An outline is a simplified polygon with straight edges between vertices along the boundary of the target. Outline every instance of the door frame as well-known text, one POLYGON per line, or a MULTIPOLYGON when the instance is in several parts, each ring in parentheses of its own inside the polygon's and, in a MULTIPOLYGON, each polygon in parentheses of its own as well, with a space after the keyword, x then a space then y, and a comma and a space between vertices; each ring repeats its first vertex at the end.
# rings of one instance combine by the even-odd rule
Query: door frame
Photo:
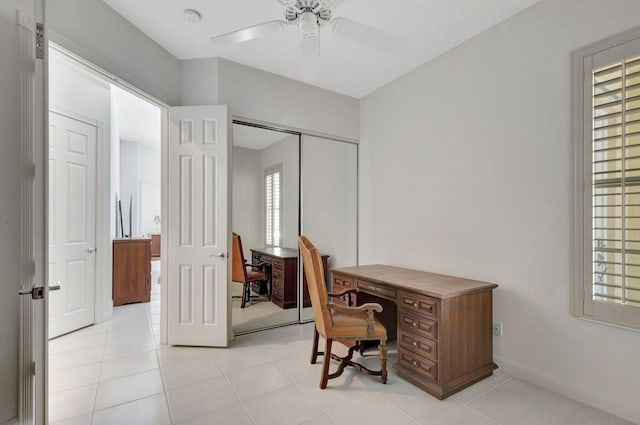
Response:
MULTIPOLYGON (((160 109, 161 119, 161 218, 168 216, 168 199, 166 195, 166 188, 168 188, 168 171, 169 125, 168 121, 169 105, 151 95, 143 90, 64 47, 58 42, 50 41, 49 46, 86 71, 103 80, 115 86, 147 101, 160 109)), ((101 221, 97 232, 98 256, 101 260, 101 271, 97 280, 101 280, 100 285, 96 284, 96 324, 111 319, 112 310, 102 311, 106 301, 103 294, 98 295, 112 278, 112 264, 110 226, 112 219, 116 219, 110 214, 113 212, 110 197, 111 191, 109 186, 111 166, 110 161, 108 167, 104 166, 104 174, 99 174, 101 181, 105 184, 98 207, 100 212, 108 215, 101 221)), ((166 285, 161 284, 161 308, 160 341, 166 344, 167 340, 167 327, 168 321, 166 300, 167 298, 166 285)), ((161 250, 161 266, 160 279, 168 274, 166 249, 161 250)), ((167 220, 161 219, 161 247, 167 247, 166 235, 167 231, 167 220)), ((110 158, 111 140, 104 139, 104 150, 102 159, 110 158)))
MULTIPOLYGON (((56 43, 50 42, 46 27, 43 40, 44 50, 44 60, 34 60, 35 22, 45 23, 45 0, 34 0, 34 17, 18 12, 17 20, 20 36, 22 63, 21 70, 21 165, 24 170, 21 186, 21 208, 23 215, 20 232, 21 238, 20 254, 21 258, 20 281, 25 287, 46 282, 48 278, 48 177, 48 117, 50 109, 48 94, 48 72, 49 50, 52 46, 96 76, 159 107, 161 115, 161 216, 166 217, 168 210, 168 199, 163 194, 168 186, 168 105, 142 90, 79 56, 56 43)), ((18 399, 18 420, 20 424, 47 424, 48 417, 48 285, 44 285, 44 299, 35 303, 27 295, 19 299, 18 399)), ((105 314, 102 303, 106 303, 98 288, 98 280, 102 277, 102 285, 111 280, 112 268, 110 226, 110 219, 105 219, 107 226, 97 220, 96 233, 96 245, 101 239, 96 264, 96 305, 94 318, 101 314, 102 321, 110 319, 110 312, 105 314)), ((99 138, 105 150, 97 148, 97 186, 103 189, 102 197, 97 193, 97 218, 104 214, 111 216, 109 181, 103 179, 100 170, 110 173, 110 160, 107 168, 99 158, 101 153, 110 158, 111 141, 106 142, 104 123, 98 128, 99 138), (106 209, 101 205, 106 200, 106 209)), ((161 285, 161 337, 166 344, 167 322, 166 285, 161 285)), ((161 275, 167 276, 167 249, 161 251, 161 275)), ((166 220, 161 222, 161 246, 167 246, 166 235, 167 227, 166 220)), ((62 115, 68 115, 68 111, 62 111, 62 115)))

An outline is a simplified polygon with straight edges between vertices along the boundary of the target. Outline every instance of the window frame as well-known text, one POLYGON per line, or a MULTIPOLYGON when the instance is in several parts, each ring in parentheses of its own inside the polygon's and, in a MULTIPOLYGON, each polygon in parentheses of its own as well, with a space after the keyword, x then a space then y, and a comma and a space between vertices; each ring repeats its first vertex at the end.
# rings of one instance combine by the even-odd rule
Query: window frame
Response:
MULTIPOLYGON (((264 192, 263 196, 264 202, 264 210, 263 208, 264 215, 263 219, 264 231, 264 243, 266 247, 282 247, 282 241, 283 218, 282 203, 283 167, 282 162, 264 169, 263 182, 263 186, 264 192), (272 240, 275 243, 268 244, 267 226, 268 210, 266 189, 267 183, 266 181, 268 176, 276 174, 278 172, 280 182, 278 187, 279 191, 278 201, 279 219, 280 237, 278 241, 272 240)), ((272 233, 275 226, 271 222, 272 233)), ((273 216, 273 210, 272 212, 272 218, 273 216)))
POLYGON ((571 101, 572 181, 571 187, 573 212, 571 270, 571 314, 576 317, 634 330, 640 330, 640 307, 593 300, 592 263, 593 259, 592 242, 592 198, 593 186, 591 181, 592 155, 592 100, 591 96, 592 84, 592 70, 601 66, 594 63, 594 57, 605 58, 612 62, 624 60, 624 53, 633 44, 634 54, 640 55, 640 25, 624 32, 594 43, 573 52, 571 56, 571 86, 572 96, 571 101))

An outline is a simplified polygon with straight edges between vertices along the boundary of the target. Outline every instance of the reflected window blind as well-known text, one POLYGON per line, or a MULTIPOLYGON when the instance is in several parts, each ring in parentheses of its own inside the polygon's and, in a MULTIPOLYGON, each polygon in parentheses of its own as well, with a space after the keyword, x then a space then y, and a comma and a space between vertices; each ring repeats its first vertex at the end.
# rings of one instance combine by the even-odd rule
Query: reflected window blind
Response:
POLYGON ((592 86, 592 238, 593 244, 592 251, 593 299, 596 301, 640 306, 640 56, 593 70, 592 86))
POLYGON ((281 246, 281 181, 282 169, 281 164, 265 170, 265 244, 268 246, 281 246))

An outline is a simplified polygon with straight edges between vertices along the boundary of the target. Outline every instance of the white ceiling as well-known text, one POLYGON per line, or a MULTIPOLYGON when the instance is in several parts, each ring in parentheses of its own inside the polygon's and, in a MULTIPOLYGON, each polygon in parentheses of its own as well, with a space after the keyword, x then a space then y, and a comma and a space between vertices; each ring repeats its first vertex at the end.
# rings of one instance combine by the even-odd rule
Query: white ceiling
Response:
MULTIPOLYGON (((320 77, 313 85, 358 98, 362 97, 539 1, 535 0, 349 0, 334 9, 334 16, 345 17, 405 38, 409 43, 407 52, 400 57, 390 56, 333 34, 328 26, 322 29, 321 40, 320 77)), ((231 47, 214 48, 208 38, 268 21, 283 19, 283 7, 277 0, 154 0, 151 7, 149 0, 102 0, 114 9, 179 59, 220 57, 290 78, 299 80, 300 58, 299 42, 300 36, 297 28, 291 27, 281 32, 231 47), (194 25, 185 21, 182 11, 187 8, 197 9, 202 15, 202 20, 194 25)))
POLYGON ((292 135, 286 133, 238 124, 233 124, 233 146, 256 150, 262 150, 269 146, 292 135))
POLYGON ((132 94, 113 85, 111 87, 116 113, 120 140, 138 143, 160 149, 161 133, 161 118, 160 109, 156 106, 132 94))

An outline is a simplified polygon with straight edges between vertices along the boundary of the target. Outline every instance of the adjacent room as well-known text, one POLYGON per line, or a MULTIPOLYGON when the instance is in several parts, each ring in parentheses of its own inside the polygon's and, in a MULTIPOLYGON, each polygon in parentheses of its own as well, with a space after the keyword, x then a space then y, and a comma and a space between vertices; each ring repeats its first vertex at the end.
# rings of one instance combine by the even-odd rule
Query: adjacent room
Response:
POLYGON ((220 0, 216 2, 157 0, 11 0, 0 4, 0 129, 0 269, 8 283, 0 286, 0 425, 54 425, 164 424, 309 425, 397 424, 420 425, 619 425, 640 424, 640 268, 640 3, 635 0, 395 0, 220 0))

